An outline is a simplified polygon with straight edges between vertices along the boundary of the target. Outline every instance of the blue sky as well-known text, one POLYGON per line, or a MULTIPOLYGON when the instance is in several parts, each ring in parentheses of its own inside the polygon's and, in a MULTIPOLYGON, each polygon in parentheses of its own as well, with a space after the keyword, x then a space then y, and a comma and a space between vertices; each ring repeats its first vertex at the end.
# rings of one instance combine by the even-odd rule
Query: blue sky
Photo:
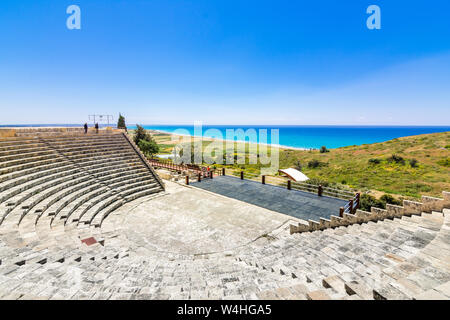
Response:
POLYGON ((127 0, 81 0, 77 1, 1 0, 0 5, 0 124, 63 123, 83 123, 89 114, 124 114, 129 123, 162 124, 191 124, 196 121, 212 124, 300 124, 411 125, 449 125, 450 115, 450 4, 448 0, 416 1, 390 0, 319 1, 211 0, 173 1, 127 0), (381 7, 382 30, 368 30, 366 26, 366 8, 373 3, 381 7), (81 7, 81 30, 67 30, 66 25, 66 9, 71 3, 81 7))

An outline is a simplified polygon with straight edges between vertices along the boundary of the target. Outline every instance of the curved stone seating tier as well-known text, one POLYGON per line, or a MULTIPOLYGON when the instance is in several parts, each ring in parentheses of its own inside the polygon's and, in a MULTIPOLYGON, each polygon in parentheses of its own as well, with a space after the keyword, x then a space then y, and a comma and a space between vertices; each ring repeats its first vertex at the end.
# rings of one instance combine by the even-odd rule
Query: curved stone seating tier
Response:
MULTIPOLYGON (((95 185, 94 188, 90 188, 83 193, 79 195, 75 195, 71 200, 68 205, 65 205, 64 208, 60 208, 56 211, 52 220, 57 216, 57 213, 61 212, 60 219, 64 219, 67 220, 72 214, 75 210, 88 201, 99 195, 103 194, 111 189, 101 185, 95 185)), ((139 179, 136 177, 136 171, 134 171, 135 174, 127 175, 128 172, 121 172, 121 174, 116 174, 117 178, 112 177, 112 178, 108 183, 108 187, 115 189, 115 188, 131 181, 135 181, 141 179, 146 178, 146 172, 142 172, 139 179)))
POLYGON ((82 213, 90 217, 88 223, 96 218, 97 225, 111 212, 118 208, 120 203, 142 196, 163 191, 163 186, 155 178, 153 173, 135 150, 123 133, 97 134, 84 134, 77 129, 71 135, 58 134, 49 129, 36 133, 31 130, 25 130, 24 137, 0 139, 0 234, 2 239, 14 248, 29 245, 46 247, 41 240, 47 238, 46 233, 53 233, 54 245, 58 235, 71 241, 78 238, 77 247, 80 241, 75 230, 72 236, 63 229, 69 215, 80 207, 93 207, 94 211, 86 210, 82 213), (58 218, 63 222, 62 226, 57 226, 53 231, 52 224, 59 213, 58 218))
MULTIPOLYGON (((80 197, 95 190, 99 190, 102 186, 98 184, 90 185, 92 184, 87 184, 80 186, 77 190, 73 190, 68 194, 62 197, 48 208, 49 215, 57 218, 59 213, 70 204, 76 201, 80 197)), ((114 189, 114 183, 119 183, 128 179, 132 179, 135 181, 142 181, 143 179, 147 179, 146 173, 143 168, 142 173, 138 173, 134 170, 130 170, 131 174, 127 176, 126 174, 127 172, 122 171, 123 175, 118 173, 114 174, 108 182, 109 186, 114 189)), ((36 223, 39 219, 40 215, 36 220, 36 223)), ((106 183, 106 179, 102 182, 106 183)))
MULTIPOLYGON (((105 164, 101 163, 90 167, 88 171, 92 178, 95 178, 104 183, 110 178, 116 177, 125 174, 129 170, 139 170, 138 167, 145 171, 145 167, 142 165, 127 166, 131 160, 119 160, 117 161, 110 161, 105 164)), ((76 167, 72 166, 71 170, 69 170, 70 166, 67 166, 65 171, 59 172, 36 180, 32 180, 23 184, 14 183, 19 185, 0 194, 0 198, 3 202, 20 193, 33 187, 41 185, 45 182, 51 181, 54 182, 55 178, 70 175, 67 179, 74 178, 76 174, 81 174, 82 170, 76 167)))
POLYGON ((353 294, 359 291, 359 297, 366 299, 409 299, 418 297, 426 291, 450 281, 450 251, 444 251, 449 249, 448 224, 450 212, 444 208, 445 214, 441 212, 424 213, 420 216, 404 217, 341 227, 308 233, 297 233, 291 236, 282 237, 263 246, 255 244, 252 249, 238 255, 240 260, 267 270, 319 284, 329 277, 337 278, 345 289, 353 294), (433 251, 434 257, 421 257, 427 251, 433 251), (407 271, 415 273, 408 279, 400 279, 400 275, 407 277, 407 271), (398 269, 404 268, 405 272, 398 269))

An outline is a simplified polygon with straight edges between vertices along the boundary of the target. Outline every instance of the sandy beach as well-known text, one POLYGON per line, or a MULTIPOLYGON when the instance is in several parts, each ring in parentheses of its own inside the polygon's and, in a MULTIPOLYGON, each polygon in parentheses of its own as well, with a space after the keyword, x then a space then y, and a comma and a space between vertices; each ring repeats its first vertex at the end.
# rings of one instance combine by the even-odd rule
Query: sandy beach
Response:
MULTIPOLYGON (((199 140, 206 141, 232 142, 234 141, 232 140, 223 139, 219 139, 208 137, 201 137, 190 135, 176 134, 169 132, 160 130, 156 130, 148 129, 149 132, 153 134, 166 134, 170 136, 182 138, 180 137, 190 137, 192 142, 199 141, 199 140)), ((281 149, 292 150, 304 151, 311 150, 316 150, 318 149, 308 148, 300 148, 275 144, 260 143, 254 142, 242 141, 234 140, 235 143, 244 143, 260 145, 264 145, 270 147, 281 149)), ((174 144, 176 144, 176 141, 174 141, 174 144)))

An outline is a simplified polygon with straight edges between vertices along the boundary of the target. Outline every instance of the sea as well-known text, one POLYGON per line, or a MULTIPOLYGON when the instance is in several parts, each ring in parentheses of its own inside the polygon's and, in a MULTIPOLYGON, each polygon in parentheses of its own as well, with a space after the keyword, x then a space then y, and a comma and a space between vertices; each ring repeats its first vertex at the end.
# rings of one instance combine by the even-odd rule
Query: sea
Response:
MULTIPOLYGON (((334 126, 278 125, 260 125, 254 126, 238 125, 202 125, 201 133, 204 137, 217 138, 221 137, 226 140, 226 135, 227 129, 237 130, 241 128, 244 132, 250 129, 254 129, 256 133, 256 138, 245 138, 245 141, 265 143, 272 144, 271 134, 272 130, 278 130, 278 145, 289 147, 305 149, 318 149, 323 146, 329 149, 347 146, 368 144, 382 142, 401 137, 440 132, 450 132, 450 126, 334 126), (267 133, 267 140, 261 134, 265 129, 267 133)), ((142 125, 146 129, 170 133, 174 132, 194 135, 194 125, 142 125)), ((0 127, 14 127, 31 126, 35 127, 54 126, 82 126, 75 124, 64 125, 58 124, 35 124, 33 125, 4 125, 0 127)), ((128 129, 133 129, 137 126, 130 125, 128 129)))
MULTIPOLYGON (((297 126, 293 125, 271 126, 247 126, 225 125, 202 125, 202 136, 216 138, 219 131, 225 140, 226 136, 226 129, 232 129, 234 130, 241 129, 245 132, 249 129, 253 129, 257 132, 256 139, 244 139, 247 141, 253 142, 272 143, 271 136, 271 130, 278 130, 278 144, 282 146, 306 149, 318 149, 324 146, 329 149, 347 146, 368 144, 387 141, 396 138, 408 136, 441 132, 450 132, 450 126, 297 126), (261 129, 267 131, 267 140, 259 134, 261 129), (209 129, 216 129, 215 132, 209 129)), ((194 135, 194 126, 184 125, 143 125, 144 129, 163 131, 161 132, 173 133, 182 129, 187 134, 194 135)))

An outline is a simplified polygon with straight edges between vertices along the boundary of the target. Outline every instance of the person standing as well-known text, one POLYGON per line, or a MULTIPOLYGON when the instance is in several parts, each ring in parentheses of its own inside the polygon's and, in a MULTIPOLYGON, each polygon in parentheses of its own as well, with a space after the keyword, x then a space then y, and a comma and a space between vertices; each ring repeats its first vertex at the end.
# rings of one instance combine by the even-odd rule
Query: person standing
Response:
POLYGON ((97 134, 99 133, 99 126, 97 122, 95 125, 95 129, 97 134))
POLYGON ((86 122, 84 125, 84 133, 87 134, 88 130, 88 126, 86 122))

